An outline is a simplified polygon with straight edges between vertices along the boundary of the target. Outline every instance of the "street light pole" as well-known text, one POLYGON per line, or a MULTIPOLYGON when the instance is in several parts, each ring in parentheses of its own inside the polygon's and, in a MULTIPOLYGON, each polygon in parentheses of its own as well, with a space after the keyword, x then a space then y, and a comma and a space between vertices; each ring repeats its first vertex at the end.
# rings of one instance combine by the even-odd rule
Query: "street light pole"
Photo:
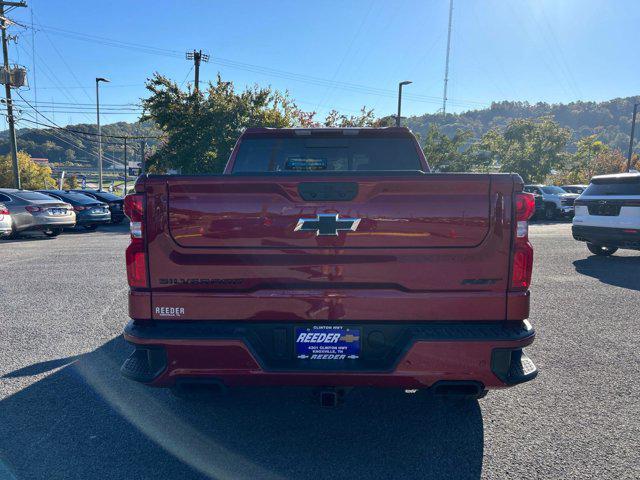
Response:
POLYGON ((627 169, 628 173, 631 169, 631 164, 633 149, 633 147, 635 128, 637 111, 639 103, 634 103, 633 115, 632 120, 632 125, 630 139, 628 155, 628 160, 627 169))
POLYGON ((399 83, 398 94, 398 105, 396 121, 396 126, 399 127, 401 123, 401 113, 402 91, 402 87, 405 85, 411 84, 413 82, 411 81, 403 81, 399 83))
POLYGON ((105 78, 99 77, 95 79, 96 85, 96 108, 97 118, 98 140, 98 157, 99 179, 98 191, 102 191, 103 179, 102 145, 101 128, 100 122, 99 99, 99 82, 110 82, 105 78))

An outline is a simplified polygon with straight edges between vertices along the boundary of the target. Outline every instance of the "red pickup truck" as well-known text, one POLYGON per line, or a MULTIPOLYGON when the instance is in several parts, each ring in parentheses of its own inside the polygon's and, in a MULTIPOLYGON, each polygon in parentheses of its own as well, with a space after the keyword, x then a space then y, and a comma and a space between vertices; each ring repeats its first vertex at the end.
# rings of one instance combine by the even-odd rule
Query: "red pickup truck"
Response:
POLYGON ((134 194, 125 197, 125 211, 131 222, 131 242, 126 252, 130 318, 123 335, 136 348, 122 366, 123 375, 152 386, 179 388, 287 385, 326 387, 325 402, 332 403, 336 389, 361 386, 430 390, 434 394, 481 396, 489 389, 503 388, 533 379, 538 371, 522 349, 534 341, 534 331, 528 320, 533 251, 528 239, 528 220, 535 208, 532 195, 523 193, 523 182, 517 174, 432 174, 416 139, 406 128, 336 129, 259 129, 247 129, 240 137, 221 176, 143 175, 137 181, 134 194))

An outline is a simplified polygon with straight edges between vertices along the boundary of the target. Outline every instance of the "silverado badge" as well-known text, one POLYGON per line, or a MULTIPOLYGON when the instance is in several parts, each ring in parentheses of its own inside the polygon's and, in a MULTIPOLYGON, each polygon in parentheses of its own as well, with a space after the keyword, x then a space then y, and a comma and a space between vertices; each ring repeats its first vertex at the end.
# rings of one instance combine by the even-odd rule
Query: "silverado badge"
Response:
POLYGON ((339 231, 356 231, 361 219, 357 218, 339 218, 339 214, 318 214, 315 219, 307 218, 303 218, 299 219, 293 231, 315 231, 317 236, 337 236, 339 231))

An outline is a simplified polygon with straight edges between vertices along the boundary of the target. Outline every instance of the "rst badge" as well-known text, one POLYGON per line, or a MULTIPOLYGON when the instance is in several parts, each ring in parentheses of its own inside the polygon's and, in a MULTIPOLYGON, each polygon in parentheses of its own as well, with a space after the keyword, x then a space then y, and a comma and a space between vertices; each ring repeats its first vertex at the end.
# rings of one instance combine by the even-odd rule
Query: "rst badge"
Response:
POLYGON ((339 214, 318 214, 315 219, 309 218, 300 218, 293 231, 315 231, 317 236, 337 236, 339 231, 356 231, 361 220, 360 218, 339 218, 339 214))
POLYGON ((360 350, 360 329, 341 327, 343 326, 315 326, 311 327, 297 327, 295 330, 295 338, 296 358, 304 360, 351 360, 359 358, 360 350))

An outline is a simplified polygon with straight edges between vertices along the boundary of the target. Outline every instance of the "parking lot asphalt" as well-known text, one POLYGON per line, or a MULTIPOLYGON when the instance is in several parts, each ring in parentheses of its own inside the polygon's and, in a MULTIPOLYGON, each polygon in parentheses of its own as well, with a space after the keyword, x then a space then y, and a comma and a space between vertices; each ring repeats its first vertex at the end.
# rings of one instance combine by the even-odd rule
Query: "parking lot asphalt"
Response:
POLYGON ((337 409, 321 409, 304 389, 242 389, 209 403, 186 403, 165 391, 145 388, 121 377, 118 368, 130 350, 119 335, 127 318, 127 290, 123 253, 128 241, 126 226, 102 228, 95 232, 65 234, 55 239, 32 238, 0 242, 0 479, 99 479, 292 478, 310 479, 329 478, 405 479, 454 478, 581 478, 606 479, 640 478, 640 402, 638 321, 640 316, 640 253, 621 250, 610 259, 591 256, 583 243, 572 241, 569 223, 532 225, 531 236, 536 255, 530 320, 537 330, 537 342, 527 350, 541 371, 536 381, 507 390, 493 392, 480 401, 453 403, 395 391, 356 391, 337 409))

